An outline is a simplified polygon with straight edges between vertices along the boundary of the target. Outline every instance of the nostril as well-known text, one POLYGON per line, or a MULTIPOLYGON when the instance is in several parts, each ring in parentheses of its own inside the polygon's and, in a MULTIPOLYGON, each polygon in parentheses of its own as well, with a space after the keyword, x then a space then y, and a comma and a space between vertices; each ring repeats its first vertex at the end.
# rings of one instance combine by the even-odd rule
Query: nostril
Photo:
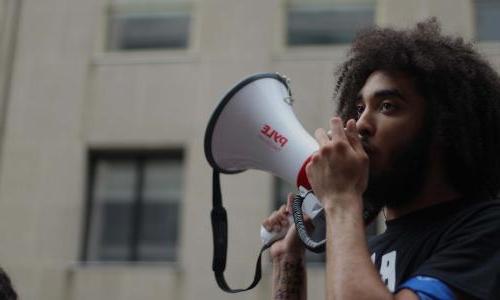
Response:
POLYGON ((363 128, 358 128, 359 136, 363 139, 369 136, 371 136, 371 131, 366 127, 361 127, 363 128))

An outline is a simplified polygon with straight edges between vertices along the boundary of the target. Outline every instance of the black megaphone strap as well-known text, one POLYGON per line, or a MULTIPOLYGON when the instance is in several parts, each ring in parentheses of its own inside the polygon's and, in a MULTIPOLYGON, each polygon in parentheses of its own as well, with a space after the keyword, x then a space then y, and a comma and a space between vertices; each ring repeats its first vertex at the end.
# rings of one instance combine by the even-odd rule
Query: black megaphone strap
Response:
POLYGON ((220 173, 214 169, 213 172, 213 207, 211 213, 211 219, 213 235, 214 251, 212 264, 212 268, 214 272, 216 281, 219 287, 224 291, 230 293, 237 293, 249 290, 255 287, 261 279, 262 268, 261 263, 262 253, 272 245, 272 243, 268 243, 262 247, 259 253, 255 269, 255 273, 253 281, 247 288, 241 289, 231 289, 225 280, 224 273, 226 265, 227 253, 227 238, 228 229, 227 214, 225 209, 222 204, 222 199, 220 183, 220 173))

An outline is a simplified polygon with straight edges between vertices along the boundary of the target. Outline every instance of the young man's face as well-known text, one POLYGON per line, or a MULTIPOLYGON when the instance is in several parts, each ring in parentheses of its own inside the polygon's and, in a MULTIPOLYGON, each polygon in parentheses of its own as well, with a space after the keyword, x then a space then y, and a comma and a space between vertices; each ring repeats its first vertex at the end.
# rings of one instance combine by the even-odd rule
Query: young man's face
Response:
POLYGON ((365 149, 370 159, 370 176, 367 190, 364 194, 367 198, 389 207, 396 207, 414 198, 422 186, 427 171, 429 148, 431 138, 426 130, 426 125, 424 121, 425 109, 425 100, 416 92, 413 80, 410 76, 402 72, 390 71, 375 71, 368 78, 358 95, 357 103, 358 113, 357 127, 364 143, 365 149))

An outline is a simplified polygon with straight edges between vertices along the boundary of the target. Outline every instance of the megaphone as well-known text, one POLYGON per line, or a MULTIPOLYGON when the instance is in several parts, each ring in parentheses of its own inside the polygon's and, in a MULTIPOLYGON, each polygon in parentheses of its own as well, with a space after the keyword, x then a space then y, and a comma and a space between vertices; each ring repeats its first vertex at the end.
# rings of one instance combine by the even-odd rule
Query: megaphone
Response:
MULTIPOLYGON (((256 169, 270 173, 292 184, 296 185, 300 192, 305 193, 311 189, 305 173, 305 167, 311 156, 319 147, 315 139, 308 133, 297 119, 292 108, 293 101, 287 78, 277 73, 266 73, 252 76, 242 81, 229 91, 217 107, 209 122, 205 137, 205 151, 207 159, 213 168, 221 173, 231 174, 241 172, 248 169, 256 169)), ((312 194, 305 202, 305 211, 313 220, 322 208, 312 194)), ((287 230, 279 232, 269 232, 261 227, 261 238, 264 245, 282 237, 287 230)), ((310 247, 313 252, 316 247, 310 247)))
MULTIPOLYGON (((241 290, 231 290, 226 284, 222 274, 225 267, 227 244, 227 219, 226 212, 222 205, 222 196, 220 190, 219 173, 234 174, 250 169, 263 170, 297 186, 299 190, 293 204, 293 218, 299 236, 307 248, 315 252, 324 251, 325 240, 320 238, 318 241, 311 238, 305 229, 302 212, 306 212, 311 218, 316 230, 324 231, 324 222, 321 205, 311 192, 311 187, 307 179, 305 168, 311 156, 320 147, 315 139, 308 133, 297 119, 292 108, 293 100, 288 79, 277 73, 263 73, 251 76, 241 81, 226 94, 216 108, 209 121, 206 131, 204 144, 206 158, 214 170, 212 224, 214 239, 214 254, 213 267, 217 282, 222 289, 229 292, 237 292, 251 289, 260 279, 260 255, 254 281, 249 288, 241 290)), ((276 240, 284 236, 286 230, 279 232, 269 232, 261 227, 261 238, 263 242, 261 253, 276 240)))
MULTIPOLYGON (((250 169, 261 170, 272 174, 300 188, 304 196, 310 188, 305 172, 305 167, 310 157, 318 148, 317 142, 312 138, 298 121, 292 109, 293 100, 287 78, 277 73, 264 73, 251 76, 241 81, 226 94, 217 106, 210 119, 206 130, 204 144, 206 158, 214 170, 213 181, 213 209, 211 214, 214 239, 214 255, 212 267, 215 273, 218 285, 226 292, 239 292, 253 288, 260 279, 260 256, 257 264, 254 282, 246 289, 233 290, 229 288, 223 276, 226 261, 227 243, 227 215, 222 203, 222 196, 220 190, 219 173, 228 174, 234 174, 250 169)), ((263 242, 261 253, 276 240, 285 235, 286 231, 276 232, 269 232, 261 227, 261 238, 263 242)), ((319 215, 321 208, 318 201, 309 193, 306 212, 312 216, 319 215)))

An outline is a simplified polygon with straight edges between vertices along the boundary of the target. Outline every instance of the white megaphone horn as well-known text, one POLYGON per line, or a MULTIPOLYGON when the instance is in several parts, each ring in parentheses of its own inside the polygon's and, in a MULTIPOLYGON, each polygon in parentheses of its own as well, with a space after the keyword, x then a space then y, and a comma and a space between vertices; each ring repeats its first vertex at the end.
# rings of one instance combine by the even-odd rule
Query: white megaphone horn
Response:
POLYGON ((227 174, 242 172, 248 169, 256 169, 269 172, 293 184, 310 186, 304 172, 305 162, 312 153, 318 149, 318 144, 305 130, 297 120, 292 109, 292 99, 287 83, 286 78, 278 74, 266 73, 252 76, 240 82, 224 97, 214 112, 208 125, 205 138, 205 153, 208 161, 214 169, 227 174))
MULTIPOLYGON (((214 244, 213 268, 217 282, 222 289, 228 292, 238 292, 253 288, 260 278, 260 257, 254 281, 249 288, 241 290, 231 290, 224 280, 223 273, 225 268, 227 247, 227 215, 222 203, 220 187, 219 173, 232 174, 251 169, 262 170, 273 174, 298 187, 304 197, 299 197, 299 201, 294 201, 294 219, 301 218, 296 223, 299 235, 309 249, 319 253, 325 247, 317 246, 308 236, 303 225, 302 208, 311 218, 316 228, 324 231, 324 226, 316 226, 315 218, 322 209, 319 203, 312 193, 308 193, 310 186, 305 173, 305 167, 310 157, 319 147, 314 138, 310 136, 298 121, 292 109, 292 99, 287 78, 276 73, 263 73, 246 78, 230 90, 217 106, 210 119, 206 131, 204 144, 206 158, 214 170, 213 181, 213 209, 211 214, 214 244)), ((262 251, 271 245, 274 241, 283 237, 287 231, 269 232, 261 227, 261 238, 264 244, 262 251)))
MULTIPOLYGON (((266 73, 252 76, 242 81, 229 91, 220 103, 213 114, 208 125, 205 140, 205 151, 207 159, 213 168, 221 173, 237 173, 249 169, 256 169, 265 171, 273 174, 296 186, 303 192, 311 189, 305 173, 305 167, 310 157, 319 147, 317 142, 303 127, 297 119, 292 108, 292 99, 287 78, 275 73, 266 73)), ((271 242, 282 237, 286 231, 270 233, 261 227, 261 238, 264 244, 271 242)), ((306 201, 305 210, 308 214, 316 214, 320 208, 318 201, 311 197, 311 201, 306 201)))

